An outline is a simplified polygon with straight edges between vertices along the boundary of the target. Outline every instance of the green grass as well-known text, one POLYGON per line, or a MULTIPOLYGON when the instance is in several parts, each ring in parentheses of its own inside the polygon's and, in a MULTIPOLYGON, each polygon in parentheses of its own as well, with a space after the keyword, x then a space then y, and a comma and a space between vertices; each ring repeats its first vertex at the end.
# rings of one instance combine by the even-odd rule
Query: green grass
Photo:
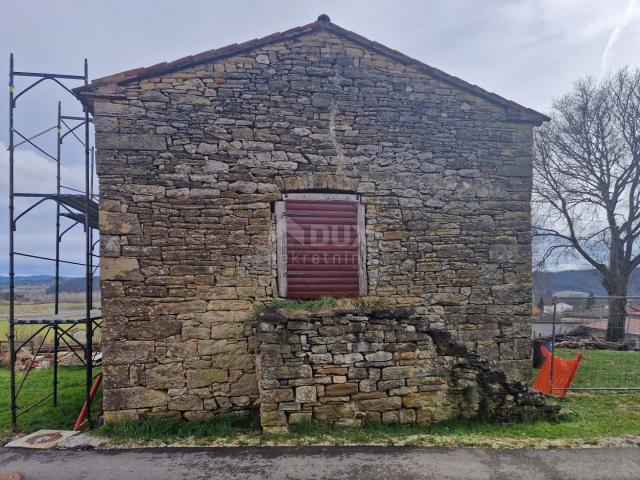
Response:
POLYGON ((596 443, 600 438, 630 435, 638 435, 640 431, 640 399, 638 394, 577 394, 561 401, 563 412, 558 421, 517 422, 509 424, 488 422, 472 419, 456 419, 431 425, 367 424, 361 428, 331 427, 308 422, 292 425, 288 433, 261 434, 257 415, 237 416, 228 416, 200 422, 189 422, 159 418, 147 418, 139 422, 126 421, 120 424, 108 425, 96 431, 99 436, 108 438, 115 444, 139 445, 148 443, 204 445, 246 445, 383 444, 463 446, 536 446, 546 441, 556 446, 570 446, 585 443, 596 443))
POLYGON ((313 300, 283 299, 276 298, 271 301, 270 306, 276 309, 281 309, 288 312, 314 312, 334 309, 335 308, 339 308, 340 304, 340 300, 330 297, 323 297, 313 300))
MULTIPOLYGON (((18 315, 34 314, 53 315, 54 307, 54 303, 48 303, 20 304, 16 303, 15 308, 15 313, 18 315)), ((59 303, 59 311, 79 311, 84 313, 84 303, 59 303)), ((9 311, 9 303, 0 303, 0 320, 7 320, 9 311)))
MULTIPOLYGON (((456 419, 431 425, 368 424, 361 428, 334 428, 307 422, 292 426, 288 433, 261 435, 258 415, 227 416, 199 422, 187 422, 164 418, 147 418, 139 422, 126 422, 106 426, 94 432, 117 444, 140 445, 151 443, 167 443, 209 445, 239 445, 370 444, 489 446, 536 446, 545 442, 554 446, 569 446, 587 443, 597 443, 600 438, 640 434, 640 392, 630 393, 569 393, 566 398, 558 400, 563 410, 557 421, 536 421, 505 424, 485 422, 474 419, 456 419)), ((616 352, 591 350, 584 352, 585 356, 574 382, 575 386, 613 385, 618 386, 640 386, 637 375, 640 370, 640 352, 616 352)), ((50 402, 29 413, 20 423, 26 432, 42 428, 70 428, 81 406, 84 393, 83 370, 79 368, 64 368, 61 373, 61 399, 59 409, 53 409, 50 402)), ((26 391, 33 400, 48 392, 50 372, 36 371, 35 386, 26 391)), ((6 434, 9 421, 8 394, 0 396, 0 435, 6 434)), ((0 392, 8 392, 8 372, 0 369, 0 392)), ((573 357, 576 351, 560 350, 558 354, 567 358, 573 357)))
MULTIPOLYGON (((640 352, 611 351, 599 350, 582 350, 583 357, 573 383, 573 387, 640 387, 640 352)), ((568 359, 574 358, 577 351, 568 349, 556 349, 556 355, 568 359)))
MULTIPOLYGON (((56 429, 72 429, 77 417, 84 402, 85 388, 85 370, 81 367, 64 367, 59 369, 58 408, 53 408, 53 399, 49 398, 43 403, 18 418, 18 424, 21 431, 29 433, 43 428, 56 429)), ((31 371, 18 398, 18 407, 26 408, 52 391, 52 369, 40 369, 31 371)), ((0 440, 9 436, 10 430, 10 403, 9 370, 2 368, 0 372, 0 440)), ((19 373, 17 377, 17 385, 19 385, 24 373, 19 373)))
POLYGON ((228 439, 244 434, 256 436, 260 435, 260 421, 256 412, 244 415, 230 415, 217 417, 206 421, 189 422, 173 419, 149 417, 138 422, 128 421, 117 424, 108 424, 96 431, 99 436, 106 437, 117 443, 125 443, 132 440, 148 442, 158 440, 169 442, 191 438, 200 439, 212 438, 217 439, 228 439))

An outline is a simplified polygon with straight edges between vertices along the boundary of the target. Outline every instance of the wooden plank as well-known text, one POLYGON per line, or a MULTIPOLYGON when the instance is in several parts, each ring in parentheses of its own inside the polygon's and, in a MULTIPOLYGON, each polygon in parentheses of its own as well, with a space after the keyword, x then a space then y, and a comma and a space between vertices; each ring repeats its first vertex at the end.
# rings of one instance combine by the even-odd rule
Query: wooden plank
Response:
POLYGON ((282 195, 284 200, 303 200, 326 201, 336 202, 337 201, 346 201, 357 202, 360 198, 360 194, 349 194, 327 193, 286 193, 282 195))
POLYGON ((359 294, 363 296, 367 295, 368 291, 367 267, 366 262, 367 261, 366 254, 366 223, 365 214, 366 206, 362 203, 358 203, 358 231, 359 253, 359 260, 358 264, 359 270, 359 294))
POLYGON ((287 243, 285 211, 285 203, 284 201, 275 202, 276 230, 277 259, 278 289, 278 295, 281 297, 287 297, 287 243))
POLYGON ((310 201, 306 202, 300 201, 287 201, 287 208, 288 212, 296 213, 302 211, 325 211, 349 213, 355 214, 357 211, 357 205, 353 202, 331 202, 319 203, 316 201, 310 201))
POLYGON ((291 224, 292 223, 299 225, 316 225, 320 227, 339 225, 357 226, 357 218, 353 217, 348 218, 340 217, 305 217, 307 216, 295 217, 287 216, 287 223, 291 224))
POLYGON ((323 263, 329 265, 342 265, 352 263, 356 264, 360 263, 358 252, 350 252, 346 251, 342 252, 324 252, 312 249, 310 250, 298 250, 293 253, 290 250, 287 254, 287 263, 290 264, 300 263, 302 265, 306 264, 310 265, 323 263))
POLYGON ((289 280, 296 278, 306 278, 310 277, 317 278, 345 278, 358 279, 358 272, 354 270, 350 272, 339 270, 327 271, 317 270, 315 271, 309 272, 289 271, 287 276, 289 280))
POLYGON ((339 265, 339 269, 336 269, 336 265, 332 264, 308 264, 304 265, 292 263, 287 265, 288 273, 293 272, 310 272, 321 271, 344 272, 359 272, 359 265, 356 263, 339 265))
POLYGON ((301 218, 310 217, 315 218, 319 217, 334 218, 348 218, 355 219, 358 212, 354 211, 317 210, 307 209, 309 210, 297 210, 295 211, 287 210, 287 218, 301 218))
MULTIPOLYGON (((355 253, 359 251, 359 245, 346 245, 328 244, 326 245, 320 245, 316 251, 318 251, 323 253, 328 252, 342 252, 355 253)), ((287 236, 288 246, 288 252, 292 251, 296 252, 309 250, 311 243, 295 243, 287 236)))
POLYGON ((299 287, 310 287, 314 286, 333 287, 352 287, 356 289, 359 289, 358 278, 325 278, 305 277, 307 276, 298 278, 294 277, 288 277, 288 290, 294 290, 299 287))

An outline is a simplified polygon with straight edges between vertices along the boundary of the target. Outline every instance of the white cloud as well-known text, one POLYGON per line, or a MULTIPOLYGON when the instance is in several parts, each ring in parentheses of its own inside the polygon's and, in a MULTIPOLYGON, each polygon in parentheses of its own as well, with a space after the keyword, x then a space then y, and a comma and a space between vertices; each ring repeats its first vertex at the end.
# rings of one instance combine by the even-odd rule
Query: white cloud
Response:
POLYGON ((612 51, 618 42, 621 35, 630 23, 635 15, 636 0, 628 0, 627 6, 621 19, 611 33, 608 40, 601 59, 601 73, 606 75, 609 65, 612 51))

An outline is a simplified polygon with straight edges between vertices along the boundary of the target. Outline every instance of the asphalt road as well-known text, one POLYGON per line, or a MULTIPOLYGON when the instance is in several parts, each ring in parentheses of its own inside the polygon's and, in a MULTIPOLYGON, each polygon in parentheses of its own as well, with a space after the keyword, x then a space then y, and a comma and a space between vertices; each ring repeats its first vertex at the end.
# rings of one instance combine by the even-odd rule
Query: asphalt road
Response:
POLYGON ((640 448, 526 450, 522 449, 512 450, 381 447, 279 447, 270 448, 181 448, 116 450, 48 450, 44 451, 0 448, 0 471, 13 470, 23 472, 25 480, 89 479, 94 480, 235 479, 451 479, 514 479, 518 480, 577 479, 640 479, 640 448))

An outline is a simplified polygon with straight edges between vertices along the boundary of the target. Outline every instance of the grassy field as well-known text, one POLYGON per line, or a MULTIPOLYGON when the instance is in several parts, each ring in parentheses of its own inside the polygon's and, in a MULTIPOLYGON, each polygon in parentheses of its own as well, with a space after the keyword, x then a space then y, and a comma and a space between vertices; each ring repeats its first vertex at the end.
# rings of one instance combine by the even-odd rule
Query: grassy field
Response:
MULTIPOLYGON (((16 317, 21 318, 33 319, 40 318, 53 318, 54 303, 43 303, 39 304, 16 304, 16 317)), ((83 303, 59 303, 59 310, 62 317, 76 319, 83 318, 85 313, 83 303)), ((3 302, 0 306, 0 341, 4 341, 8 339, 9 329, 8 315, 9 305, 3 302)), ((25 339, 31 334, 41 328, 37 325, 18 325, 16 328, 16 335, 18 339, 25 339)), ((76 328, 84 329, 84 325, 80 324, 76 328)), ((52 334, 50 332, 47 339, 52 338, 52 334)))
MULTIPOLYGON (((53 315, 54 307, 54 303, 40 303, 36 304, 15 304, 16 315, 20 316, 29 315, 36 315, 40 314, 44 316, 49 316, 53 315)), ((67 311, 75 311, 84 312, 84 303, 60 303, 59 308, 62 312, 67 311)), ((8 303, 2 303, 0 306, 0 320, 8 320, 9 305, 8 303)))
MULTIPOLYGON (((573 387, 640 387, 640 352, 609 351, 595 350, 585 350, 578 371, 574 380, 573 387)), ((577 351, 565 349, 557 349, 556 354, 563 358, 570 359, 575 357, 577 351)))
MULTIPOLYGON (((72 429, 75 421, 84 402, 85 388, 85 370, 81 367, 66 367, 59 370, 59 404, 57 408, 53 408, 53 399, 51 398, 32 410, 26 413, 18 419, 20 430, 26 432, 32 432, 43 428, 64 429, 72 429)), ((23 409, 31 405, 52 391, 52 370, 48 369, 33 370, 29 375, 19 396, 18 407, 23 409)), ((0 368, 0 439, 8 437, 10 430, 10 389, 9 370, 0 368)), ((23 375, 21 372, 16 380, 18 386, 23 375)))
MULTIPOLYGON (((429 446, 486 446, 509 447, 536 446, 574 446, 584 444, 597 444, 603 437, 640 436, 640 392, 634 393, 569 393, 567 398, 559 400, 563 408, 560 418, 554 422, 545 421, 498 424, 466 419, 458 419, 433 425, 391 425, 373 424, 360 428, 331 428, 308 423, 293 426, 288 434, 261 435, 257 415, 224 417, 202 422, 187 422, 150 418, 143 421, 109 425, 94 431, 98 435, 108 438, 113 444, 134 445, 169 443, 189 445, 235 445, 382 444, 429 446)), ((616 386, 640 386, 640 352, 587 351, 574 383, 575 386, 592 386, 610 382, 616 386)), ((65 383, 64 398, 58 411, 52 409, 49 403, 24 419, 24 431, 30 431, 43 427, 62 426, 68 428, 82 403, 83 383, 82 369, 63 369, 61 377, 65 383)), ((0 433, 8 423, 8 398, 0 398, 0 433)), ((0 392, 8 391, 8 373, 0 369, 0 392)), ((557 353, 567 358, 574 357, 575 351, 565 350, 557 353)), ((46 372, 38 372, 43 382, 46 372)), ((42 383, 42 394, 48 384, 42 383)))

